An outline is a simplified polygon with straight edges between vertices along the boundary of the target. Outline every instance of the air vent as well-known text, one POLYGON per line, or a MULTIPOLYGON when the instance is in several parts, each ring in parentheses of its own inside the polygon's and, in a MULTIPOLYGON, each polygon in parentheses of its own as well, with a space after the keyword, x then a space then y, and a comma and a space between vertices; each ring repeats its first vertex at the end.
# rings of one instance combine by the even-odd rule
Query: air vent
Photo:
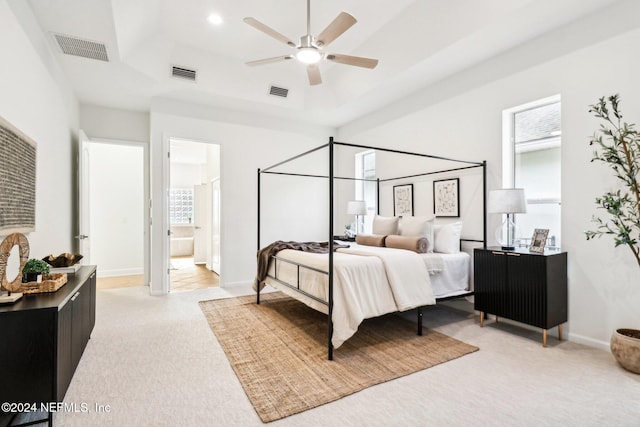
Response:
POLYGON ((99 60, 108 62, 109 60, 105 44, 70 36, 54 33, 53 35, 63 53, 70 55, 99 60))
POLYGON ((175 66, 172 66, 172 76, 175 77, 192 81, 196 81, 196 71, 194 70, 184 68, 175 66))
POLYGON ((269 94, 275 96, 277 96, 285 98, 288 96, 288 89, 275 86, 271 85, 273 86, 270 86, 269 94))

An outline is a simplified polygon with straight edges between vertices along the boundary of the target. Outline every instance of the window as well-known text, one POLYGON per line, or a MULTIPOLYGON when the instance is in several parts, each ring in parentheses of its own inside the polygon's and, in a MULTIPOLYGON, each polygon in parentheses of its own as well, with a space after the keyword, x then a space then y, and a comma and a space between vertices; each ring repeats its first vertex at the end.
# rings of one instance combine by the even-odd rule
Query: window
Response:
POLYGON ((365 200, 367 208, 367 214, 364 218, 364 230, 366 234, 372 230, 372 226, 373 218, 376 212, 377 185, 376 184, 375 151, 366 151, 355 155, 355 177, 362 179, 369 179, 373 181, 356 181, 355 196, 357 200, 365 200))
POLYGON ((528 246, 535 228, 550 229, 546 247, 560 247, 561 241, 561 109, 560 96, 542 100, 508 110, 503 117, 507 122, 506 130, 508 138, 505 138, 505 163, 503 184, 505 188, 509 187, 524 188, 527 201, 527 213, 516 215, 517 226, 519 233, 515 238, 522 245, 528 246))
POLYGON ((193 214, 193 189, 185 189, 171 188, 169 196, 169 210, 170 224, 189 224, 192 222, 193 214))

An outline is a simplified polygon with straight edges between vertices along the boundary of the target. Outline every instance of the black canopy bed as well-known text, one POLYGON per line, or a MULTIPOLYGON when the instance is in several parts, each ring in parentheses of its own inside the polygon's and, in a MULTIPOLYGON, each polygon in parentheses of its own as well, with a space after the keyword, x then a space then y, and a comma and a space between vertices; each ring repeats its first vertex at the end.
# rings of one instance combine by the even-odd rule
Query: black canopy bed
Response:
POLYGON ((396 220, 395 229, 405 221, 407 230, 419 217, 380 217, 380 186, 431 176, 446 176, 454 172, 481 169, 480 202, 482 207, 475 215, 481 216, 482 239, 462 238, 460 234, 461 223, 437 225, 435 233, 430 236, 431 244, 457 228, 457 244, 460 248, 464 242, 486 245, 487 239, 486 195, 486 161, 470 161, 385 148, 339 142, 330 138, 328 143, 257 171, 257 223, 258 275, 255 283, 256 303, 260 305, 260 291, 264 284, 268 284, 328 316, 328 359, 333 360, 333 350, 353 334, 362 320, 387 313, 417 309, 417 333, 422 335, 422 307, 441 301, 473 295, 469 286, 471 261, 469 255, 459 250, 451 250, 450 254, 416 253, 406 245, 424 244, 424 238, 402 238, 400 231, 387 231, 387 226, 396 220), (262 175, 279 175, 328 180, 328 236, 324 244, 277 241, 264 248, 261 241, 262 187, 262 175), (341 242, 337 236, 334 225, 335 183, 345 181, 366 181, 376 183, 376 215, 373 225, 390 236, 364 236, 357 242, 341 242), (447 167, 399 176, 371 179, 339 176, 335 174, 335 150, 341 147, 363 151, 368 150, 410 158, 429 159, 447 167), (328 150, 328 174, 320 174, 279 171, 281 167, 312 154, 317 155, 322 150, 328 150), (392 240, 401 244, 392 245, 392 240), (389 237, 387 245, 382 244, 389 237))

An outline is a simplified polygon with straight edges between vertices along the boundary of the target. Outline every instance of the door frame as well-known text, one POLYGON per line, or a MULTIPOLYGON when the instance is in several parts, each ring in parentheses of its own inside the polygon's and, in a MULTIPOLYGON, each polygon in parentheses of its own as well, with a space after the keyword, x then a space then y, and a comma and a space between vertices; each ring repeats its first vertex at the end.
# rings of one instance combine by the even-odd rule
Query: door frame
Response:
POLYGON ((77 196, 78 216, 77 233, 74 238, 77 242, 77 251, 84 256, 80 263, 83 264, 91 260, 90 246, 90 242, 85 242, 85 240, 90 238, 89 232, 90 228, 90 217, 89 213, 90 197, 90 193, 88 173, 88 165, 90 161, 87 150, 87 145, 91 140, 82 129, 79 130, 78 151, 77 185, 78 189, 77 196))
MULTIPOLYGON (((207 264, 206 249, 206 240, 204 243, 204 255, 201 254, 203 235, 204 237, 206 232, 211 227, 202 220, 201 214, 203 209, 206 213, 207 205, 206 207, 207 197, 206 192, 207 186, 202 184, 194 186, 194 209, 193 224, 194 228, 193 233, 193 242, 194 252, 193 254, 194 264, 207 264)), ((206 214, 204 216, 206 219, 206 214)))
MULTIPOLYGON (((170 293, 170 229, 169 206, 170 176, 170 152, 171 140, 179 140, 210 145, 217 145, 219 148, 219 160, 220 172, 219 177, 221 181, 222 171, 222 144, 213 141, 170 134, 162 132, 162 175, 161 179, 162 185, 161 189, 162 195, 160 202, 162 211, 161 212, 161 228, 160 232, 162 237, 160 248, 158 248, 162 258, 160 263, 161 267, 160 284, 160 292, 153 290, 153 286, 149 287, 152 295, 162 295, 170 293)), ((223 287, 222 277, 220 274, 220 287, 223 287)))
POLYGON ((211 263, 211 270, 221 277, 221 244, 222 240, 221 213, 222 200, 221 189, 221 180, 219 176, 211 180, 211 192, 212 190, 211 199, 211 221, 210 226, 212 239, 211 241, 212 247, 210 263, 211 263), (214 242, 213 236, 215 236, 216 230, 218 234, 219 246, 218 262, 214 262, 215 259, 214 242), (216 182, 217 184, 218 197, 217 206, 215 197, 216 191, 216 182), (218 221, 218 228, 215 227, 215 222, 216 216, 218 221), (216 211, 216 206, 217 208, 217 214, 216 211))
MULTIPOLYGON (((80 129, 79 133, 80 137, 78 166, 78 208, 80 213, 90 201, 81 198, 84 180, 82 175, 88 165, 81 167, 81 158, 86 143, 97 143, 114 145, 142 147, 143 153, 143 198, 142 202, 143 206, 143 260, 144 282, 145 286, 150 286, 150 263, 151 255, 150 251, 151 231, 150 175, 150 169, 149 165, 150 159, 148 142, 122 140, 101 138, 89 138, 84 131, 80 129)), ((81 223, 79 219, 78 223, 78 232, 77 239, 82 233, 81 223)))

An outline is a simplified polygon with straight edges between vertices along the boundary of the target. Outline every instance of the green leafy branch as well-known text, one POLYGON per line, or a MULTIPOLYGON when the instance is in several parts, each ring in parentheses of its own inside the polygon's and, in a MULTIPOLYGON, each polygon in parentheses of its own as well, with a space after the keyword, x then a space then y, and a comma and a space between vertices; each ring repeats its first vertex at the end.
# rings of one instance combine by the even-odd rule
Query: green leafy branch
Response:
POLYGON ((622 121, 622 115, 619 109, 619 94, 607 98, 601 97, 598 103, 590 106, 589 112, 604 122, 590 140, 590 145, 595 147, 592 160, 602 162, 611 167, 616 178, 622 182, 622 189, 608 192, 595 200, 598 208, 606 211, 610 217, 607 221, 595 215, 591 220, 597 225, 595 230, 585 232, 587 240, 604 235, 612 235, 616 246, 626 245, 631 249, 640 267, 640 248, 638 244, 640 240, 640 185, 638 181, 638 174, 640 170, 640 134, 635 130, 634 125, 622 121))

